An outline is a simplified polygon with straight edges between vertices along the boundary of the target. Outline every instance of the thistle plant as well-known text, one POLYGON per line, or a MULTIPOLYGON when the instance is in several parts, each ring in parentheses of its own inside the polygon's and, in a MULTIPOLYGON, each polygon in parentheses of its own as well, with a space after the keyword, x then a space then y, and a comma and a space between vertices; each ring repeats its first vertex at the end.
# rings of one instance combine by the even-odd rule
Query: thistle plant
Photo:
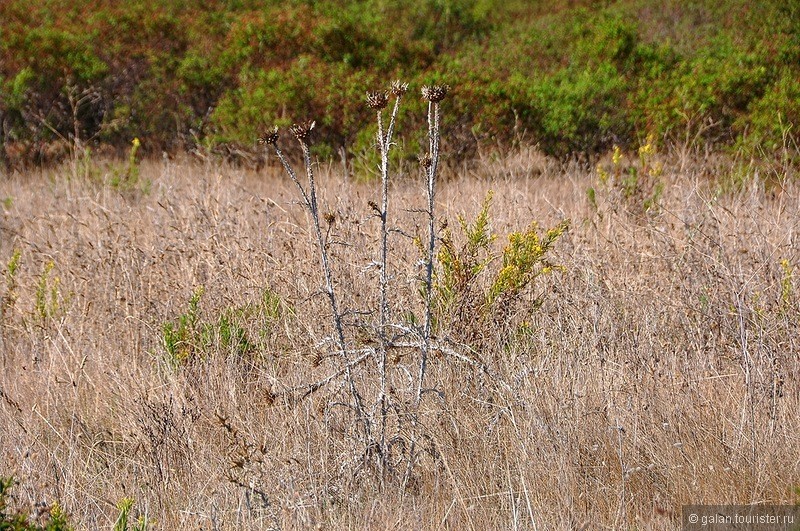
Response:
MULTIPOLYGON (((300 144, 308 182, 304 186, 278 145, 279 134, 276 126, 272 127, 263 137, 259 138, 259 143, 272 146, 285 171, 295 184, 302 197, 304 206, 311 216, 316 242, 319 252, 319 258, 325 284, 324 289, 330 306, 335 337, 339 355, 344 365, 343 373, 353 401, 353 407, 362 426, 367 444, 371 442, 371 422, 365 410, 362 397, 356 386, 352 370, 354 365, 362 360, 351 361, 344 332, 343 317, 334 288, 327 241, 323 234, 320 218, 315 180, 309 145, 309 139, 315 126, 315 121, 304 121, 292 125, 290 131, 300 144)), ((314 392, 315 386, 311 385, 309 392, 314 392)))
POLYGON ((428 356, 430 352, 431 344, 432 318, 432 290, 436 240, 435 219, 435 200, 436 182, 439 158, 440 126, 440 103, 446 96, 450 87, 446 85, 435 85, 422 87, 422 97, 428 101, 428 129, 429 151, 420 157, 420 164, 425 173, 426 178, 428 207, 427 211, 428 221, 428 240, 425 277, 424 281, 425 307, 425 318, 423 332, 423 345, 421 353, 415 401, 417 407, 421 400, 428 356))
POLYGON ((387 288, 389 279, 388 264, 388 223, 389 197, 388 189, 389 175, 388 170, 390 149, 400 103, 408 88, 408 84, 398 80, 393 82, 389 92, 367 92, 367 105, 376 111, 377 117, 377 143, 381 160, 380 166, 381 182, 381 207, 377 211, 381 221, 380 240, 380 281, 379 318, 378 333, 380 345, 379 361, 380 383, 380 395, 379 399, 381 411, 380 420, 380 433, 378 442, 380 450, 382 469, 387 469, 385 460, 388 453, 386 434, 386 422, 389 405, 386 391, 387 387, 387 350, 388 346, 387 329, 389 311, 387 293, 387 288), (395 96, 394 104, 388 126, 385 133, 382 115, 382 111, 387 107, 390 93, 395 96))
MULTIPOLYGON (((423 393, 428 360, 432 346, 431 341, 433 318, 433 276, 436 242, 435 209, 435 197, 439 156, 440 128, 440 104, 449 90, 449 85, 422 86, 422 98, 428 101, 428 110, 427 114, 429 151, 418 158, 426 179, 428 232, 423 290, 424 294, 424 320, 420 348, 420 358, 411 418, 414 431, 418 430, 418 418, 416 414, 419 410, 423 393)), ((411 442, 404 480, 405 485, 410 480, 413 469, 417 438, 416 435, 411 442)))
MULTIPOLYGON (((362 464, 372 461, 380 475, 381 484, 395 470, 403 473, 393 476, 407 485, 427 437, 419 417, 422 405, 429 359, 432 351, 466 364, 509 389, 474 352, 460 352, 462 347, 434 338, 434 312, 442 308, 441 293, 443 285, 448 284, 454 293, 477 277, 492 257, 488 246, 494 241, 488 230, 488 207, 491 195, 487 197, 482 214, 473 226, 462 221, 471 243, 465 258, 452 245, 448 246, 448 231, 442 238, 438 235, 435 209, 440 151, 441 104, 450 90, 446 84, 422 87, 422 97, 427 103, 427 151, 419 157, 421 171, 424 176, 426 207, 421 210, 427 223, 427 235, 415 239, 423 253, 421 320, 414 316, 404 323, 393 320, 389 286, 391 281, 389 236, 393 231, 403 235, 404 231, 390 228, 389 158, 401 103, 408 89, 408 84, 395 81, 388 90, 366 92, 366 105, 375 112, 377 123, 376 146, 380 154, 381 200, 368 203, 380 221, 378 265, 380 269, 377 308, 345 312, 335 286, 327 233, 322 228, 324 221, 331 227, 335 217, 321 216, 309 144, 314 122, 299 122, 289 129, 300 145, 307 178, 300 178, 279 146, 279 131, 277 127, 270 128, 258 141, 273 150, 283 169, 296 186, 304 209, 309 213, 330 313, 338 364, 324 379, 288 390, 303 398, 335 382, 342 382, 349 390, 349 403, 344 404, 355 413, 363 443, 362 464), (405 393, 405 399, 395 401, 390 397, 389 382, 396 382, 388 361, 390 349, 405 349, 419 354, 398 372, 407 383, 404 392, 395 384, 395 392, 405 393), (403 448, 402 470, 388 458, 393 448, 403 448), (405 426, 396 433, 389 433, 387 426, 390 413, 397 415, 398 423, 405 426), (372 324, 350 320, 349 315, 374 316, 372 324), (378 378, 369 378, 370 367, 376 367, 378 378), (444 251, 437 254, 437 243, 444 240, 444 251), (442 275, 435 279, 437 263, 442 267, 442 275), (364 341, 364 329, 373 335, 364 341), (370 380, 379 388, 371 392, 370 380), (363 362, 370 359, 376 362, 374 366, 363 362), (462 266, 471 271, 465 277, 462 266), (391 114, 385 118, 391 102, 391 114), (478 259, 479 253, 490 258, 478 259)), ((503 257, 504 271, 476 307, 479 311, 511 300, 539 274, 543 274, 550 265, 543 257, 552 242, 563 232, 564 227, 540 240, 532 229, 514 239, 503 257)))

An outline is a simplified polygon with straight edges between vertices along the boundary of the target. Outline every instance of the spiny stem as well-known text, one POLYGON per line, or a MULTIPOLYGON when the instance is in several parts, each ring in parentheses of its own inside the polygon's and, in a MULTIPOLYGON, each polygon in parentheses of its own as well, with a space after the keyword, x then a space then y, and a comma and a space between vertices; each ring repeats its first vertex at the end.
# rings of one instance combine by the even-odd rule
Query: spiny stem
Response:
POLYGON ((309 148, 305 140, 299 139, 303 155, 308 181, 308 190, 304 187, 276 144, 273 145, 276 153, 284 168, 298 188, 311 215, 318 248, 320 252, 320 261, 325 282, 325 291, 331 308, 333 324, 340 353, 345 365, 345 377, 355 404, 355 408, 365 432, 365 438, 368 444, 371 439, 371 425, 369 419, 364 410, 362 397, 358 391, 352 373, 347 348, 341 314, 333 285, 333 278, 330 266, 327 245, 321 227, 319 218, 316 188, 309 148))
POLYGON ((306 191, 298 179, 293 169, 289 164, 287 160, 278 146, 274 145, 275 150, 279 160, 287 173, 295 184, 300 192, 303 199, 307 206, 310 205, 310 201, 306 191))
POLYGON ((380 378, 380 391, 381 425, 379 446, 381 454, 383 469, 386 470, 386 461, 388 450, 386 443, 386 424, 389 404, 387 398, 387 343, 386 330, 389 312, 387 291, 389 275, 388 270, 388 218, 389 198, 388 185, 389 177, 388 172, 389 154, 396 118, 402 96, 398 94, 395 100, 388 128, 384 136, 383 122, 381 109, 377 110, 378 131, 377 136, 381 159, 382 198, 380 215, 381 221, 380 295, 379 322, 380 354, 379 366, 380 378))
POLYGON ((385 142, 387 147, 387 153, 392 140, 397 115, 402 97, 403 96, 398 95, 395 100, 392 112, 388 129, 385 142))
POLYGON ((378 332, 380 343, 379 361, 381 424, 379 447, 381 452, 383 469, 386 469, 386 421, 388 406, 386 395, 387 381, 387 348, 386 327, 388 312, 387 289, 388 280, 387 263, 388 232, 387 228, 388 208, 388 135, 384 138, 382 115, 380 108, 377 112, 378 133, 377 137, 381 160, 382 200, 380 214, 381 223, 380 264, 380 280, 379 323, 378 332))
MULTIPOLYGON (((431 350, 432 320, 432 285, 436 238, 435 227, 435 194, 439 152, 439 103, 430 99, 428 107, 428 121, 429 153, 424 159, 423 167, 426 169, 428 205, 428 223, 429 235, 427 253, 425 284, 425 319, 421 349, 420 363, 417 378, 417 387, 414 399, 412 421, 415 433, 418 427, 418 418, 424 387, 424 381, 427 368, 428 357, 431 350)), ((413 470, 416 445, 416 439, 412 439, 408 454, 409 458, 404 479, 404 485, 410 481, 413 470)))
POLYGON ((429 145, 431 161, 427 168, 428 222, 429 235, 427 253, 425 284, 425 320, 423 332, 423 345, 417 382, 418 385, 415 400, 417 407, 421 400, 428 355, 430 351, 430 345, 432 329, 432 284, 436 237, 435 226, 435 196, 436 174, 438 165, 439 129, 439 103, 430 101, 428 107, 429 145))

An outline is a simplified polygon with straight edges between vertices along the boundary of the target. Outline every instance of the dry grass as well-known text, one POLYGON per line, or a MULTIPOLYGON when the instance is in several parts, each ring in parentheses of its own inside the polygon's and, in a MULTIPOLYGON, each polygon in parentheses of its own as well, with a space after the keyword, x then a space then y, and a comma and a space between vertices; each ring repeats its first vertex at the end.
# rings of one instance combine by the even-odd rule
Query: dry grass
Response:
MULTIPOLYGON (((0 291, 5 300, 0 332, 0 474, 18 477, 17 502, 22 506, 59 501, 80 529, 110 529, 121 497, 135 498, 134 513, 149 515, 157 529, 522 529, 613 528, 671 529, 678 526, 682 503, 794 503, 800 483, 800 445, 798 329, 800 285, 780 267, 780 259, 800 264, 796 229, 800 215, 800 188, 792 182, 778 194, 766 194, 756 184, 737 194, 718 195, 697 164, 676 176, 667 160, 661 213, 644 216, 611 191, 598 194, 598 212, 585 197, 594 177, 527 154, 504 160, 485 160, 474 175, 447 180, 440 190, 438 212, 454 226, 458 213, 474 218, 488 189, 496 191, 491 224, 501 236, 537 220, 548 227, 570 217, 573 229, 555 245, 565 273, 544 277, 529 298, 542 297, 545 304, 480 332, 486 347, 478 354, 509 389, 451 357, 433 357, 427 384, 441 391, 423 400, 424 452, 405 491, 394 481, 381 485, 360 460, 355 424, 346 408, 335 405, 344 392, 333 385, 297 402, 285 389, 325 377, 337 363, 322 341, 331 331, 307 219, 295 200, 293 185, 274 168, 271 174, 185 163, 144 163, 140 174, 154 183, 149 193, 124 192, 87 180, 67 180, 57 173, 16 175, 0 180, 0 199, 11 197, 0 218, 0 259, 4 265, 20 250, 20 268, 10 295, 7 270, 0 291), (189 297, 201 285, 200 321, 212 324, 231 310, 256 346, 243 352, 217 334, 176 368, 166 360, 162 327, 187 311, 189 297), (259 301, 267 288, 281 297, 281 311, 269 313, 259 301), (47 280, 44 313, 36 295, 47 262, 55 264, 47 280)), ((348 183, 323 171, 320 180, 333 224, 335 274, 346 308, 376 308, 378 271, 365 266, 376 259, 379 222, 366 202, 379 200, 379 186, 348 183)), ((392 308, 396 315, 418 308, 419 253, 408 238, 393 236, 392 308)), ((393 204, 409 234, 424 230, 422 177, 395 183, 393 204)), ((402 367, 414 368, 418 352, 398 352, 393 381, 397 404, 406 403, 402 367)), ((377 393, 377 368, 371 361, 359 369, 359 385, 377 393)), ((395 417, 393 429, 403 441, 404 419, 395 417)))

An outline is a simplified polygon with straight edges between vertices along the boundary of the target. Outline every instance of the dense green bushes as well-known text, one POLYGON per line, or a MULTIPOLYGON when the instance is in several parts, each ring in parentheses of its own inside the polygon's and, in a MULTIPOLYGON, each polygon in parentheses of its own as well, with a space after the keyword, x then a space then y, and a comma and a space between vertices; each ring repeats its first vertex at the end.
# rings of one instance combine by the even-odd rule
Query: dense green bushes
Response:
MULTIPOLYGON (((620 0, 616 2, 535 2, 487 0, 415 0, 401 4, 379 0, 357 2, 253 1, 162 2, 135 0, 124 2, 78 0, 67 7, 44 2, 33 8, 21 0, 0 3, 0 157, 39 161, 68 151, 52 151, 55 145, 78 147, 102 143, 125 149, 134 136, 150 151, 225 146, 251 151, 258 131, 268 124, 314 116, 320 126, 320 155, 332 155, 345 145, 357 154, 371 137, 363 132, 370 119, 363 105, 363 93, 397 76, 418 85, 444 80, 457 90, 445 136, 455 154, 467 152, 480 140, 507 144, 523 135, 551 154, 603 151, 613 144, 634 145, 648 135, 677 144, 714 143, 762 154, 774 153, 794 141, 800 116, 800 9, 792 2, 731 0, 684 3, 667 0, 620 0)), ((423 114, 410 107, 404 120, 423 120, 423 114)))

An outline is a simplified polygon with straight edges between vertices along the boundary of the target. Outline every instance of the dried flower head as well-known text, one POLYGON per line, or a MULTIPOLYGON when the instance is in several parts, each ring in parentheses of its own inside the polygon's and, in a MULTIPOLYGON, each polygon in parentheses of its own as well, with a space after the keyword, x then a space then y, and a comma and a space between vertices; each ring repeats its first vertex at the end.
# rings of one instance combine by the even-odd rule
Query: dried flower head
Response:
POLYGON ((422 94, 423 98, 431 102, 437 103, 443 100, 447 94, 450 89, 449 85, 433 85, 431 86, 423 86, 422 90, 422 94))
POLYGON ((329 225, 333 225, 336 221, 336 216, 333 212, 329 212, 325 214, 324 214, 323 218, 329 225))
POLYGON ((277 143, 278 137, 278 132, 279 130, 277 126, 273 126, 265 132, 262 136, 258 138, 258 144, 268 144, 273 145, 277 143))
POLYGON ((388 354, 388 358, 390 362, 394 365, 396 365, 401 361, 403 357, 403 353, 394 348, 393 348, 386 354, 388 354))
POLYGON ((390 90, 392 94, 397 97, 401 97, 407 92, 409 85, 408 83, 404 83, 399 80, 396 80, 392 82, 390 90))
POLYGON ((319 367, 322 363, 324 359, 322 354, 318 350, 308 357, 309 361, 313 368, 314 367, 319 367))
POLYGON ((424 155, 420 155, 418 158, 420 164, 425 170, 429 170, 433 164, 433 160, 429 153, 425 153, 424 155))
POLYGON ((388 102, 388 92, 367 92, 367 104, 370 108, 378 110, 382 109, 386 107, 388 102))
POLYGON ((369 202, 368 200, 368 205, 375 213, 379 215, 381 214, 381 210, 380 209, 375 201, 370 200, 369 202))
POLYGON ((308 120, 299 123, 293 124, 290 129, 292 133, 298 140, 303 141, 307 139, 315 125, 315 121, 308 120))

